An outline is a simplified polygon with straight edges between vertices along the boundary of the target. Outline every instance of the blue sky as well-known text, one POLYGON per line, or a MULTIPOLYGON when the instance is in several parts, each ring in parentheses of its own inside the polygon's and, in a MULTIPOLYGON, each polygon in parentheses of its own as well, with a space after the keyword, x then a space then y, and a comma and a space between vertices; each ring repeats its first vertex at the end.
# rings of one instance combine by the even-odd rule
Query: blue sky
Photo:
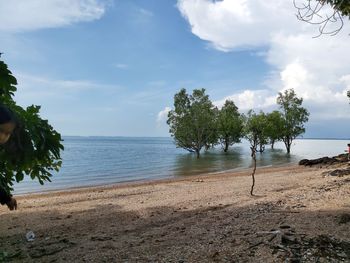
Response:
POLYGON ((350 43, 347 34, 349 28, 345 27, 342 34, 332 37, 312 38, 317 29, 303 24, 295 19, 295 11, 288 1, 276 0, 281 15, 276 15, 276 11, 261 0, 226 0, 222 1, 196 0, 149 0, 145 1, 123 0, 108 1, 86 0, 28 0, 0 1, 0 50, 5 53, 2 58, 7 63, 19 82, 16 100, 23 106, 34 104, 42 105, 42 116, 48 119, 53 126, 64 135, 149 136, 169 136, 165 121, 166 112, 172 107, 174 94, 180 89, 205 88, 216 105, 220 106, 226 98, 233 99, 243 113, 251 108, 269 111, 276 108, 275 97, 278 92, 293 87, 303 99, 311 114, 305 137, 349 137, 349 106, 344 92, 350 87, 350 56, 346 54, 350 43))

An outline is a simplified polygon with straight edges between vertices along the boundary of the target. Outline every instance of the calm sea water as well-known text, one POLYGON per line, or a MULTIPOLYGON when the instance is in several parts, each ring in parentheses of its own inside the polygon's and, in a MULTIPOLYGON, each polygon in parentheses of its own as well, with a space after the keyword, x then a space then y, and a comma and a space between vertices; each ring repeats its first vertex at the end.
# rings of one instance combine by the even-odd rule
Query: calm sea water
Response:
MULTIPOLYGON (((116 137, 64 137, 65 150, 62 155, 63 161, 62 169, 52 177, 52 182, 42 186, 38 183, 27 178, 15 186, 15 194, 55 190, 95 185, 101 185, 140 180, 149 180, 196 175, 204 173, 215 173, 230 170, 239 170, 250 167, 252 163, 249 150, 249 144, 245 141, 236 145, 227 153, 223 153, 220 146, 203 154, 199 160, 195 155, 184 150, 176 148, 171 138, 138 138, 116 137)), ((287 155, 283 143, 275 144, 275 150, 270 150, 269 145, 263 154, 257 154, 258 166, 273 166, 296 163, 301 159, 336 155, 345 151, 348 141, 342 140, 315 140, 304 139, 293 142, 292 155, 287 155)))

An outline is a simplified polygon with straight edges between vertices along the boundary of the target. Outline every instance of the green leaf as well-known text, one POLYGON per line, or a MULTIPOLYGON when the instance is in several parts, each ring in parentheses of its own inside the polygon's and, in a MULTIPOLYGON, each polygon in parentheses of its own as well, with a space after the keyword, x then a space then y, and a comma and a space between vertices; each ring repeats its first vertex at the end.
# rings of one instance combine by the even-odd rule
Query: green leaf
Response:
POLYGON ((6 144, 0 146, 0 181, 7 192, 12 189, 13 182, 19 182, 23 180, 25 175, 29 175, 32 180, 37 179, 41 185, 46 181, 50 181, 51 171, 58 171, 62 163, 60 155, 63 148, 61 135, 45 120, 40 117, 40 106, 36 105, 32 105, 26 108, 17 105, 13 98, 16 91, 17 80, 8 69, 7 65, 2 61, 0 61, 0 103, 8 107, 15 115, 18 121, 16 129, 6 144))

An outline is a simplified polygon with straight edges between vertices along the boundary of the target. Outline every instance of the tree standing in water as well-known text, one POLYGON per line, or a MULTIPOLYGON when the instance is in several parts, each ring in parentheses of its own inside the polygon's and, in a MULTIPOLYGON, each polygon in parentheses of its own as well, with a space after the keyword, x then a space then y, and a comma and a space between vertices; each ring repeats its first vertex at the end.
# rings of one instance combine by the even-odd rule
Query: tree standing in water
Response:
POLYGON ((199 158, 201 149, 204 147, 208 147, 217 142, 217 132, 216 123, 217 109, 210 100, 208 95, 205 94, 205 89, 194 89, 192 95, 187 94, 185 89, 181 89, 174 97, 174 109, 169 112, 167 123, 170 127, 169 131, 174 138, 177 147, 183 148, 191 152, 196 153, 197 158, 199 158))
POLYGON ((284 93, 279 92, 277 99, 277 104, 279 105, 282 112, 283 122, 282 139, 286 148, 288 154, 290 151, 293 140, 305 132, 304 124, 308 121, 309 113, 306 108, 302 107, 303 99, 297 97, 293 89, 289 89, 284 91, 284 93))
POLYGON ((242 136, 243 128, 243 122, 242 117, 233 101, 226 100, 224 105, 221 109, 218 114, 218 132, 219 140, 223 147, 224 152, 227 152, 229 147, 235 143, 239 143, 242 136))

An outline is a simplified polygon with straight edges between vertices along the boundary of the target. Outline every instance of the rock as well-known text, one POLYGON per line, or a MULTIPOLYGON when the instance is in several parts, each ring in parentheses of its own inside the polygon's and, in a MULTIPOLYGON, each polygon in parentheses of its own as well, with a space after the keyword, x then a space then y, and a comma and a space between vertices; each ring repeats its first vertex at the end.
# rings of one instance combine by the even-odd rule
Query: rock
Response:
POLYGON ((306 164, 310 161, 307 159, 303 159, 299 161, 299 165, 308 165, 306 164))
POLYGON ((321 157, 323 158, 314 159, 308 160, 310 159, 301 159, 303 160, 299 161, 299 165, 310 166, 311 166, 319 164, 327 165, 331 165, 335 163, 347 162, 343 159, 339 159, 338 157, 334 157, 330 158, 331 157, 321 157))

